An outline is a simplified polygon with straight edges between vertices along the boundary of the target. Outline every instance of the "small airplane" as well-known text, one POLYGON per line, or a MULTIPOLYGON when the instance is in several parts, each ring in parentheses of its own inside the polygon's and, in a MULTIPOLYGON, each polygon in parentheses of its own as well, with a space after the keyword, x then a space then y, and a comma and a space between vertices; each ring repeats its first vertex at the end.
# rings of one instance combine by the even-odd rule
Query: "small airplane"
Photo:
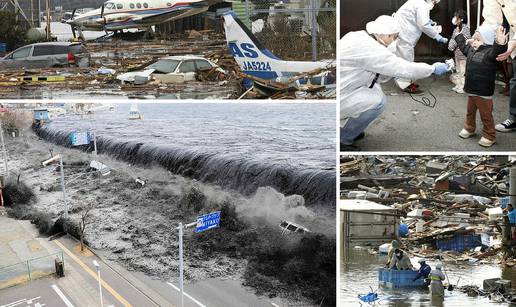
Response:
POLYGON ((139 29, 150 30, 154 25, 195 15, 207 11, 209 6, 223 0, 111 0, 104 3, 100 8, 87 12, 83 14, 75 15, 77 8, 72 13, 72 17, 65 22, 71 26, 74 38, 76 38, 76 31, 78 31, 80 38, 84 40, 83 31, 116 31, 133 28, 139 29))
MULTIPOLYGON (((228 47, 230 51, 243 73, 262 79, 271 80, 280 82, 301 73, 310 72, 319 69, 328 69, 335 65, 335 61, 326 62, 324 61, 317 61, 313 62, 307 61, 288 61, 282 60, 272 54, 270 50, 266 49, 256 37, 235 15, 233 11, 228 11, 223 15, 225 32, 228 47)), ((326 85, 335 83, 335 79, 330 77, 324 72, 318 79, 318 85, 326 85)), ((250 80, 244 80, 244 86, 247 88, 251 86, 250 80)), ((303 79, 296 81, 302 84, 303 79)))

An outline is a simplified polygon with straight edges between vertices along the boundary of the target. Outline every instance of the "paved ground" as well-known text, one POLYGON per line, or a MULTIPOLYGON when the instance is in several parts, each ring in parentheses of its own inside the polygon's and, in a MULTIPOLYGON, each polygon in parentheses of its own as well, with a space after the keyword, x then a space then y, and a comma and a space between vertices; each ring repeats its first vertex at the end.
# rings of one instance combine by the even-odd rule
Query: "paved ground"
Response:
MULTIPOLYGON (((165 281, 149 277, 142 273, 128 271, 117 264, 106 259, 103 252, 80 252, 79 244, 71 237, 65 236, 51 240, 47 238, 38 237, 38 232, 30 222, 11 219, 0 215, 0 281, 9 279, 17 285, 0 290, 0 307, 32 306, 36 307, 49 306, 95 306, 99 305, 98 275, 92 260, 100 262, 103 299, 104 306, 180 306, 181 299, 177 281, 165 281), (26 278, 21 280, 18 276, 27 276, 23 270, 15 271, 1 269, 7 265, 24 261, 38 256, 52 254, 57 252, 63 252, 65 267, 65 277, 59 278, 51 275, 30 281, 26 278)), ((209 279, 185 285, 184 305, 188 307, 221 306, 227 307, 248 306, 280 306, 285 304, 280 300, 257 296, 241 285, 241 281, 234 280, 209 279)), ((53 268, 53 258, 47 261, 46 267, 53 268)))
MULTIPOLYGON (((466 111, 466 102, 467 98, 465 94, 458 94, 450 90, 453 86, 444 76, 436 79, 432 77, 417 82, 422 85, 422 89, 429 88, 431 93, 436 97, 437 101, 434 108, 427 107, 414 101, 410 96, 393 87, 391 82, 384 86, 384 90, 387 96, 387 103, 386 108, 382 115, 366 129, 366 137, 355 143, 364 151, 481 151, 516 151, 516 133, 497 133, 497 142, 493 147, 486 149, 477 144, 479 137, 466 140, 461 139, 456 135, 462 129, 466 111)), ((498 85, 496 89, 494 112, 493 116, 497 124, 508 118, 509 98, 497 93, 502 88, 498 85)), ((479 116, 477 116, 477 133, 482 128, 479 116)))
POLYGON ((54 283, 56 279, 52 278, 46 278, 33 281, 33 282, 10 288, 8 291, 4 290, 1 291, 0 300, 0 307, 26 307, 51 306, 62 307, 60 306, 70 307, 66 303, 73 304, 62 289, 54 283))

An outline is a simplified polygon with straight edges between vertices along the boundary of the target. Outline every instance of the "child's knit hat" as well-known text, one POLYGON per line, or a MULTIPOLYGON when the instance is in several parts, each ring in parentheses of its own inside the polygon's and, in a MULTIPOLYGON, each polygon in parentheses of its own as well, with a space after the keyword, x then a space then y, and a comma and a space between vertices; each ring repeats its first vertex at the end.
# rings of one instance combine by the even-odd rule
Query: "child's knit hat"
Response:
POLYGON ((483 25, 482 25, 475 31, 479 32, 480 36, 481 36, 484 43, 485 44, 489 45, 493 45, 495 38, 495 27, 485 24, 483 25))

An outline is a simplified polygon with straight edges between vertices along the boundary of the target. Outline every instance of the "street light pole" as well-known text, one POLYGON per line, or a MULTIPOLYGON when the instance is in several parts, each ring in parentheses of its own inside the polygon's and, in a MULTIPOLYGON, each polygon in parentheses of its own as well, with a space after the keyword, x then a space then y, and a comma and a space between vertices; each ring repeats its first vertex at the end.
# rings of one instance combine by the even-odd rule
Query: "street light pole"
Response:
POLYGON ((93 130, 93 134, 94 148, 94 155, 97 156, 97 147, 96 136, 96 132, 97 131, 93 130))
POLYGON ((9 176, 8 164, 7 159, 7 154, 5 146, 4 138, 3 133, 2 123, 0 120, 0 139, 2 146, 3 155, 6 178, 7 177, 9 176))
POLYGON ((99 291, 100 299, 100 306, 103 307, 103 300, 102 291, 101 280, 100 271, 100 267, 99 263, 95 260, 93 260, 93 263, 97 270, 98 280, 99 291))
POLYGON ((180 280, 179 280, 181 296, 181 307, 184 307, 184 297, 183 280, 184 276, 183 275, 183 230, 183 225, 180 221, 179 226, 179 260, 180 264, 179 266, 180 280))
POLYGON ((68 219, 68 208, 66 195, 64 174, 64 170, 62 156, 60 153, 59 157, 60 161, 60 167, 61 183, 63 195, 63 199, 65 210, 65 219, 68 219))

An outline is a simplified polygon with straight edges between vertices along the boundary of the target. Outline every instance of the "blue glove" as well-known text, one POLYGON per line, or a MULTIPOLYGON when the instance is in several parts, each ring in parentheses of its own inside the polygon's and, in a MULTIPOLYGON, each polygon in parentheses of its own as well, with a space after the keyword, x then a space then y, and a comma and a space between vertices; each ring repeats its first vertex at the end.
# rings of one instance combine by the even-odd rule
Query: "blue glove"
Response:
POLYGON ((440 62, 437 62, 432 65, 434 68, 434 74, 441 76, 442 75, 446 74, 448 71, 448 65, 444 63, 440 62))
POLYGON ((440 43, 445 44, 448 42, 448 39, 444 37, 439 34, 435 37, 435 40, 440 43))

